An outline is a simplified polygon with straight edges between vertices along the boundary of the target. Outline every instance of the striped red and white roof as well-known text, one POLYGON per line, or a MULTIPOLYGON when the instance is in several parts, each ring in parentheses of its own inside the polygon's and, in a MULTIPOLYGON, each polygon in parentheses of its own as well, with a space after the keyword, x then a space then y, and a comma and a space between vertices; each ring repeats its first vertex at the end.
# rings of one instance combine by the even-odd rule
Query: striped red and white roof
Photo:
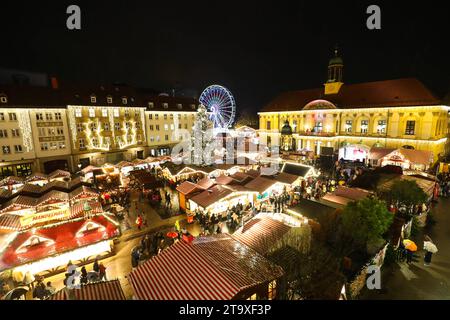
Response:
POLYGON ((92 189, 88 187, 84 186, 81 186, 79 187, 71 192, 70 192, 69 196, 71 201, 81 198, 85 197, 90 198, 94 198, 98 197, 98 193, 92 189))
MULTIPOLYGON (((76 300, 127 300, 121 286, 119 280, 113 280, 111 281, 107 281, 94 283, 80 286, 80 289, 73 289, 73 298, 76 300)), ((68 292, 66 289, 62 289, 50 297, 49 300, 69 300, 68 292)))
POLYGON ((0 230, 19 231, 23 228, 20 222, 20 217, 19 215, 9 214, 5 214, 0 216, 0 230))
POLYGON ((144 300, 229 300, 238 296, 240 292, 263 283, 277 279, 283 275, 282 269, 267 260, 256 252, 226 234, 222 234, 196 239, 191 245, 181 241, 176 243, 131 272, 129 276, 129 280, 137 299, 144 300))
POLYGON ((12 199, 3 205, 1 211, 0 209, 0 214, 3 213, 10 211, 13 211, 21 209, 30 208, 35 207, 38 199, 26 196, 20 195, 12 199))
POLYGON ((236 231, 232 236, 238 241, 243 243, 264 256, 270 249, 271 245, 275 244, 279 240, 292 228, 280 221, 275 220, 268 217, 255 217, 246 223, 243 228, 236 231))
POLYGON ((37 206, 46 204, 50 202, 67 202, 69 201, 69 197, 68 193, 56 190, 53 190, 41 196, 38 200, 36 204, 37 206))

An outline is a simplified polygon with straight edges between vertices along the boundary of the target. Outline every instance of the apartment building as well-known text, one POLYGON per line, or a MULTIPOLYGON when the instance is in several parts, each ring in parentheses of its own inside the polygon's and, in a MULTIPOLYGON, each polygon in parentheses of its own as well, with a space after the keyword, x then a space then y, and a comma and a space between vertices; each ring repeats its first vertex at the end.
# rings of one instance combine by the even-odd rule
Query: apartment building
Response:
POLYGON ((83 86, 62 87, 0 86, 0 178, 12 175, 25 176, 35 172, 51 172, 57 169, 76 171, 90 164, 97 165, 166 154, 177 144, 184 130, 191 131, 198 103, 195 99, 149 94, 142 90, 120 85, 108 86, 83 86))

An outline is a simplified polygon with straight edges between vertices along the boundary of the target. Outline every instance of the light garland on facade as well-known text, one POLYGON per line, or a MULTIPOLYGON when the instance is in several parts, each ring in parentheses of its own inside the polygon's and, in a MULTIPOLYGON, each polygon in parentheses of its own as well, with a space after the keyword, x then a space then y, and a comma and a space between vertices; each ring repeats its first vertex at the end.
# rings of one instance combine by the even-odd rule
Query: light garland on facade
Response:
POLYGON ((31 124, 28 112, 28 110, 19 110, 17 111, 18 115, 18 119, 19 127, 22 133, 22 141, 24 146, 28 153, 29 152, 33 150, 32 130, 31 125, 31 124))
POLYGON ((77 131, 75 113, 75 108, 72 107, 68 107, 67 112, 69 119, 69 123, 72 135, 72 140, 73 146, 76 150, 77 148, 77 131))

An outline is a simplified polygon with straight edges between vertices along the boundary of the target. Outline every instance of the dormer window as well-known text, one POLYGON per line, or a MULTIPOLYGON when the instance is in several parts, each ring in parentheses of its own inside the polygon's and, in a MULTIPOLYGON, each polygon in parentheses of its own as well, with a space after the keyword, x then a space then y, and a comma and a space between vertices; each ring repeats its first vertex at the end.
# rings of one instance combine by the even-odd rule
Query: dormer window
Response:
POLYGON ((96 96, 95 95, 91 95, 90 98, 91 103, 96 103, 97 101, 96 96))
POLYGON ((164 109, 168 109, 168 103, 163 103, 163 107, 164 109))
POLYGON ((182 104, 177 104, 177 107, 180 111, 182 108, 182 104))
POLYGON ((111 96, 107 96, 107 102, 108 104, 112 104, 113 102, 113 98, 111 96))
POLYGON ((152 102, 148 102, 148 107, 152 109, 154 108, 154 103, 152 102))
POLYGON ((8 101, 7 96, 5 95, 0 95, 0 103, 2 103, 6 104, 8 101))
POLYGON ((126 105, 128 101, 127 97, 122 97, 122 104, 126 105))

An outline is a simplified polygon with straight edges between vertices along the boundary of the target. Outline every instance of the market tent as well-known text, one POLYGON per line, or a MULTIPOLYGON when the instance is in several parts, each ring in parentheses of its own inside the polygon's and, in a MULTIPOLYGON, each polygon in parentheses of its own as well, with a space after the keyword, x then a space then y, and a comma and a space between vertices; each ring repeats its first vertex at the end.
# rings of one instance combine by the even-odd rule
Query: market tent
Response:
POLYGON ((40 206, 51 203, 68 202, 69 200, 69 194, 66 192, 64 192, 56 190, 51 190, 53 191, 48 192, 40 197, 37 201, 35 205, 40 206))
POLYGON ((301 178, 300 176, 284 172, 282 172, 274 176, 274 178, 275 180, 284 184, 291 185, 301 178))
POLYGON ((84 199, 95 199, 97 198, 99 194, 94 190, 88 187, 84 186, 81 186, 71 192, 70 193, 69 195, 70 199, 72 202, 77 200, 84 199))
POLYGON ((58 169, 54 171, 48 175, 48 179, 51 180, 61 178, 69 178, 71 177, 71 173, 70 172, 58 169))
POLYGON ((372 147, 369 152, 368 158, 371 160, 375 160, 377 161, 391 153, 397 149, 391 148, 384 148, 372 147))
POLYGON ((370 192, 367 190, 359 188, 351 188, 340 186, 332 193, 328 193, 322 197, 321 201, 331 205, 337 206, 338 209, 348 204, 349 202, 361 200, 365 198, 370 195, 370 192))
POLYGON ((107 218, 103 215, 97 215, 88 220, 84 219, 80 219, 66 223, 58 224, 44 228, 40 228, 35 231, 31 230, 24 232, 18 233, 14 239, 5 247, 3 255, 0 256, 0 271, 53 256, 96 243, 108 240, 118 236, 119 232, 116 222, 110 217, 107 218), (91 221, 97 225, 102 226, 102 228, 92 229, 77 238, 76 234, 84 224, 85 226, 86 221, 91 221), (41 242, 27 247, 22 246, 35 236, 50 240, 46 243, 41 242))
POLYGON ((198 187, 202 188, 203 189, 208 189, 215 185, 215 182, 209 178, 207 177, 204 178, 200 180, 196 183, 198 187))
POLYGON ((35 207, 38 200, 38 199, 26 196, 20 195, 18 195, 3 205, 0 211, 0 214, 7 212, 13 211, 35 207))
POLYGON ((312 167, 295 163, 290 163, 286 162, 283 166, 281 172, 287 173, 299 176, 299 177, 306 178, 311 171, 312 171, 312 167))
POLYGON ((276 180, 260 176, 251 181, 244 186, 251 191, 255 191, 261 194, 267 190, 272 186, 278 182, 276 180))
POLYGON ((177 191, 185 195, 191 194, 191 193, 199 190, 203 190, 199 186, 191 182, 187 181, 185 181, 176 188, 177 191))
POLYGON ((119 280, 114 280, 110 281, 105 281, 87 284, 82 286, 78 289, 72 289, 71 295, 67 289, 63 289, 57 292, 50 297, 49 296, 49 300, 71 300, 69 295, 73 296, 73 300, 127 300, 121 286, 119 280))
POLYGON ((269 261, 255 251, 226 234, 194 239, 191 245, 180 241, 160 253, 132 271, 128 278, 137 299, 142 300, 229 300, 239 298, 247 298, 240 295, 245 289, 246 292, 264 283, 278 279, 283 275, 282 269, 269 261))
MULTIPOLYGON (((83 216, 85 213, 85 202, 81 201, 71 206, 70 211, 71 209, 71 213, 69 219, 72 219, 83 216)), ((88 212, 91 214, 98 214, 103 212, 103 210, 100 202, 96 201, 89 201, 91 202, 87 202, 88 203, 91 210, 88 212)))
POLYGON ((202 208, 206 208, 227 196, 233 192, 232 190, 225 188, 219 185, 218 185, 216 186, 215 186, 210 189, 206 190, 190 199, 192 201, 202 208))
POLYGON ((215 179, 215 183, 219 185, 227 185, 233 182, 233 179, 231 177, 223 175, 221 175, 215 179))
POLYGON ((13 185, 23 184, 25 183, 24 178, 13 176, 9 176, 0 181, 0 187, 3 187, 13 185))
POLYGON ((21 230, 22 226, 20 222, 20 218, 22 218, 18 215, 12 214, 5 214, 0 216, 0 230, 17 231, 21 230))
POLYGON ((244 244, 263 255, 267 254, 271 247, 287 233, 291 230, 292 227, 280 221, 275 220, 268 217, 259 217, 257 216, 246 223, 243 228, 241 228, 233 234, 233 238, 244 244))

